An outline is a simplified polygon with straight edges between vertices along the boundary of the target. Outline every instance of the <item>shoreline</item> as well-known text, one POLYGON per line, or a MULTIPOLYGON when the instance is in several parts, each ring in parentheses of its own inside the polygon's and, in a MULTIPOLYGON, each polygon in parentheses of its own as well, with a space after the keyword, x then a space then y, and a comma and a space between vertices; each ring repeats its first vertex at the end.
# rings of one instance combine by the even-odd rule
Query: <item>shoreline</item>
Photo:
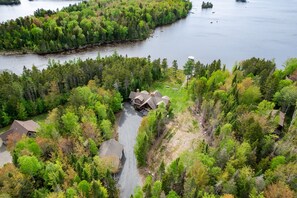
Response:
POLYGON ((30 54, 42 56, 58 54, 65 55, 72 54, 80 52, 87 51, 88 49, 92 49, 96 47, 112 46, 120 44, 124 44, 135 43, 141 41, 143 41, 151 37, 146 37, 148 38, 142 39, 127 40, 119 41, 114 41, 101 43, 93 44, 89 44, 76 48, 72 48, 70 49, 53 52, 39 53, 35 53, 32 51, 24 51, 20 50, 12 51, 0 51, 0 55, 3 56, 25 55, 26 55, 30 54))
POLYGON ((58 51, 54 52, 36 53, 30 50, 26 50, 24 49, 20 50, 6 51, 0 51, 0 56, 8 56, 23 55, 27 55, 29 54, 42 56, 58 54, 65 55, 73 54, 79 52, 87 51, 88 49, 92 49, 96 47, 113 46, 121 44, 125 44, 134 43, 147 40, 148 39, 154 37, 153 35, 158 28, 167 27, 173 24, 186 19, 190 14, 190 12, 189 12, 186 17, 181 18, 171 23, 166 24, 158 26, 151 30, 151 31, 147 37, 143 39, 120 40, 105 42, 102 43, 88 44, 80 47, 63 50, 58 51))

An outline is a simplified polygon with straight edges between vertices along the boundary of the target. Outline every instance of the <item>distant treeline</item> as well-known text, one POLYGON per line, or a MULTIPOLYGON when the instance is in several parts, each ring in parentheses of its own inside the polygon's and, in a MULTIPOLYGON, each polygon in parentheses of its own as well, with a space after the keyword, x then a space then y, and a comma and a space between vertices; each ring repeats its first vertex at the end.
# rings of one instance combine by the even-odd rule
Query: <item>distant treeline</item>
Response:
POLYGON ((29 117, 37 115, 48 111, 62 104, 65 104, 68 99, 71 90, 76 87, 86 85, 91 80, 95 80, 96 84, 107 89, 115 89, 119 91, 125 99, 132 90, 148 88, 154 80, 159 80, 162 76, 162 65, 160 59, 155 60, 151 62, 149 58, 126 58, 114 54, 113 56, 102 58, 72 61, 62 64, 50 60, 48 68, 41 71, 34 67, 30 70, 25 68, 23 74, 19 76, 15 74, 7 72, 3 72, 0 76, 0 128, 9 124, 15 119, 25 120, 29 117))
POLYGON ((20 0, 0 0, 0 5, 16 5, 21 3, 20 0))
POLYGON ((44 53, 51 53, 58 52, 80 48, 92 45, 99 45, 107 43, 138 40, 146 39, 150 34, 152 30, 158 26, 172 23, 179 19, 186 17, 192 6, 188 0, 166 0, 162 1, 152 0, 134 0, 130 1, 126 0, 120 1, 91 0, 70 6, 56 12, 41 9, 36 11, 32 17, 23 17, 0 24, 0 51, 10 51, 44 53))

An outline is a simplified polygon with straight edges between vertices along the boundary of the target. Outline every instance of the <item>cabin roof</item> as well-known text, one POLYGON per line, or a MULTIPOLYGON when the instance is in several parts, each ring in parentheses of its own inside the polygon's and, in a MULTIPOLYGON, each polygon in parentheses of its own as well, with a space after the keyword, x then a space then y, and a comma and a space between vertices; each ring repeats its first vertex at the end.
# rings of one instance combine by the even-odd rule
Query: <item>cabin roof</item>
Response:
POLYGON ((21 135, 25 135, 29 132, 36 132, 39 127, 39 125, 35 122, 33 120, 29 120, 25 121, 14 120, 14 121, 11 126, 9 130, 1 134, 0 137, 3 141, 6 141, 7 137, 11 134, 13 133, 17 133, 21 135))
POLYGON ((152 109, 156 109, 160 104, 164 103, 166 107, 168 105, 170 100, 168 96, 162 96, 160 92, 156 90, 155 91, 150 93, 146 91, 137 92, 133 92, 133 91, 130 93, 129 98, 134 101, 135 99, 139 99, 141 101, 140 107, 145 107, 143 106, 147 105, 152 109))
POLYGON ((120 160, 123 156, 123 145, 119 143, 119 142, 114 139, 110 139, 102 143, 99 150, 99 156, 102 157, 115 157, 120 160))

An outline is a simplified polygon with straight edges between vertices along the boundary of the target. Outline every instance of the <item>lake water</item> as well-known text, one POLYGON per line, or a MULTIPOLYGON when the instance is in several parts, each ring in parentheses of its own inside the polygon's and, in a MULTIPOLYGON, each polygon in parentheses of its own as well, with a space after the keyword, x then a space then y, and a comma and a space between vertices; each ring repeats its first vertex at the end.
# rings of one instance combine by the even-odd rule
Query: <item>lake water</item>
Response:
MULTIPOLYGON (((214 6, 213 9, 201 10, 201 6, 202 0, 193 0, 193 8, 187 18, 179 21, 169 26, 157 28, 150 38, 140 42, 105 46, 92 48, 81 52, 64 55, 60 54, 42 56, 30 54, 26 55, 0 56, 0 69, 8 69, 18 74, 22 72, 23 66, 30 67, 34 65, 40 68, 45 68, 49 58, 64 61, 80 57, 82 59, 91 58, 95 58, 99 53, 103 56, 112 54, 115 51, 122 55, 146 57, 150 54, 153 59, 166 57, 170 63, 175 59, 178 60, 181 69, 190 54, 203 63, 209 63, 215 59, 221 59, 226 66, 231 69, 235 62, 249 58, 254 56, 269 59, 275 59, 277 67, 281 68, 285 61, 291 57, 297 57, 297 0, 278 1, 256 0, 252 0, 246 3, 238 3, 233 0, 211 0, 214 6)), ((9 15, 14 16, 14 13, 4 13, 0 10, 0 17, 9 15)))

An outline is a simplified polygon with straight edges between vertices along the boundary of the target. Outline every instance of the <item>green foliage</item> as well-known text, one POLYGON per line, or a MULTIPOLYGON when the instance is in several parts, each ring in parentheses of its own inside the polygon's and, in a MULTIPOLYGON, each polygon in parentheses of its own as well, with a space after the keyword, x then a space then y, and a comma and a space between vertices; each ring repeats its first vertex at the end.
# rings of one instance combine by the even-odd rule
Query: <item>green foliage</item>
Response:
POLYGON ((117 112, 121 110, 122 108, 122 104, 123 98, 119 92, 115 92, 112 97, 111 108, 114 111, 112 112, 117 112))
POLYGON ((181 195, 183 191, 184 181, 185 172, 185 168, 183 162, 179 159, 181 158, 178 158, 172 162, 166 170, 165 174, 162 177, 162 188, 165 193, 166 194, 170 194, 171 189, 175 191, 177 194, 181 195))
POLYGON ((258 105, 257 109, 257 113, 259 113, 261 115, 266 115, 270 114, 273 109, 274 109, 275 105, 273 102, 270 102, 266 100, 261 101, 258 105))
POLYGON ((27 117, 28 116, 26 111, 25 107, 22 102, 19 102, 17 106, 17 108, 18 116, 17 114, 18 119, 23 120, 25 120, 27 117))
POLYGON ((66 198, 75 198, 73 197, 77 196, 77 191, 73 188, 71 187, 67 189, 66 192, 66 198))
POLYGON ((134 193, 133 198, 143 198, 144 197, 143 192, 141 188, 142 187, 137 186, 134 190, 134 193))
POLYGON ((190 59, 185 63, 184 68, 184 74, 187 76, 191 76, 193 72, 194 66, 194 61, 191 59, 190 59))
POLYGON ((71 134, 76 135, 79 133, 80 127, 78 123, 79 118, 75 114, 71 112, 68 112, 66 113, 61 117, 65 131, 67 134, 71 134))
POLYGON ((97 98, 95 93, 93 93, 89 87, 83 86, 85 87, 79 87, 73 90, 71 96, 69 97, 69 101, 71 105, 76 106, 90 106, 94 105, 98 98, 97 98))
POLYGON ((102 120, 101 124, 100 125, 100 129, 102 130, 103 134, 103 135, 106 139, 110 139, 113 135, 112 126, 111 122, 108 120, 102 120))
POLYGON ((155 198, 160 198, 162 190, 162 182, 160 181, 155 181, 152 187, 152 197, 155 198))
POLYGON ((180 198, 180 195, 179 197, 175 191, 170 191, 168 195, 167 194, 166 198, 180 198))
POLYGON ((30 70, 25 68, 23 74, 19 76, 8 72, 2 72, 0 75, 0 127, 4 127, 16 119, 27 119, 28 116, 35 116, 46 112, 66 103, 68 100, 70 105, 75 106, 95 106, 99 99, 104 106, 99 106, 94 110, 99 120, 109 118, 112 123, 114 122, 113 113, 118 112, 122 107, 122 101, 128 98, 130 91, 133 90, 146 88, 152 84, 152 76, 157 75, 153 80, 159 80, 161 77, 161 71, 154 71, 154 64, 147 59, 143 58, 126 58, 115 54, 112 56, 104 58, 90 59, 83 61, 79 59, 62 64, 51 60, 49 61, 48 68, 41 71, 34 67, 30 70), (100 90, 96 93, 96 85, 100 83, 103 87, 112 91, 108 92, 100 90), (90 82, 89 86, 82 86, 87 84, 90 82), (116 85, 118 91, 114 91, 116 85), (77 87, 81 88, 75 89, 77 87))
POLYGON ((139 166, 144 166, 146 163, 146 159, 148 150, 155 139, 159 137, 163 131, 164 125, 166 118, 168 112, 167 111, 164 105, 160 105, 157 109, 150 111, 148 115, 142 120, 141 125, 139 128, 138 133, 136 140, 136 144, 134 148, 135 155, 139 166))
MULTIPOLYGON (((275 70, 275 64, 271 61, 262 59, 252 58, 242 62, 234 68, 233 73, 229 73, 225 68, 221 69, 220 61, 207 65, 201 64, 200 62, 194 63, 194 76, 191 80, 188 92, 195 104, 191 109, 195 115, 195 121, 200 122, 200 127, 206 136, 205 141, 190 147, 194 150, 184 152, 181 156, 181 160, 185 166, 180 170, 178 164, 175 160, 164 172, 164 166, 162 162, 162 168, 156 172, 155 181, 161 177, 162 188, 166 196, 171 191, 175 191, 178 196, 186 197, 264 197, 266 190, 272 195, 271 191, 277 192, 281 185, 270 187, 277 182, 283 182, 289 187, 284 192, 291 196, 290 188, 296 190, 295 180, 296 168, 294 164, 297 158, 295 150, 296 113, 294 110, 296 103, 295 89, 297 84, 292 80, 296 78, 295 66, 290 67, 290 74, 286 74, 281 70, 275 70), (284 126, 280 122, 280 116, 274 112, 286 112, 284 126)), ((152 133, 146 133, 147 141, 152 133)), ((146 144, 142 138, 142 145, 146 144)))
POLYGON ((275 101, 281 106, 282 106, 283 110, 285 111, 292 106, 296 106, 295 105, 297 98, 297 87, 294 85, 289 85, 291 86, 287 86, 281 89, 279 92, 275 93, 274 98, 275 101))
POLYGON ((103 198, 107 198, 109 197, 108 194, 107 189, 103 187, 101 181, 100 183, 100 179, 99 181, 93 181, 92 184, 92 196, 97 197, 103 198))
POLYGON ((25 153, 36 156, 38 159, 41 156, 42 152, 42 151, 39 145, 37 144, 35 139, 27 138, 25 138, 21 140, 16 144, 14 151, 14 155, 15 157, 19 157, 24 153, 25 153))
POLYGON ((240 95, 240 102, 244 104, 249 105, 255 104, 261 100, 262 95, 260 91, 260 88, 256 86, 252 86, 250 87, 244 91, 242 95, 240 95))
POLYGON ((92 156, 94 156, 98 154, 98 149, 95 142, 93 142, 95 141, 89 138, 88 140, 89 142, 89 149, 92 156))
POLYGON ((293 74, 293 72, 295 72, 297 68, 297 60, 296 58, 292 58, 288 60, 287 59, 285 66, 285 70, 284 68, 283 74, 286 76, 293 74))
POLYGON ((89 183, 85 180, 81 181, 78 185, 78 188, 80 192, 81 192, 83 196, 87 197, 89 196, 89 192, 91 187, 89 183))
POLYGON ((144 166, 146 163, 146 155, 148 151, 149 147, 149 139, 145 132, 139 132, 138 136, 137 134, 136 144, 134 148, 134 150, 139 167, 140 166, 144 166))
MULTIPOLYGON (((120 110, 122 100, 126 99, 132 89, 148 87, 157 88, 162 94, 170 97, 175 114, 189 107, 190 96, 195 106, 190 108, 194 116, 189 122, 198 123, 205 139, 198 144, 191 142, 191 149, 167 166, 162 162, 157 173, 146 181, 142 189, 137 188, 134 197, 160 197, 164 196, 197 197, 227 196, 244 197, 259 197, 280 189, 285 186, 285 192, 290 195, 297 190, 296 141, 296 111, 295 82, 286 79, 281 70, 274 71, 273 62, 254 59, 245 61, 231 73, 222 68, 219 60, 205 66, 199 62, 194 63, 193 75, 188 90, 183 88, 173 90, 172 88, 181 86, 184 76, 179 69, 175 74, 173 69, 165 67, 165 61, 155 60, 136 58, 126 58, 116 55, 109 57, 83 61, 79 60, 63 64, 51 62, 49 68, 41 72, 36 69, 28 70, 20 77, 5 72, 0 75, 0 107, 0 121, 2 125, 19 116, 20 109, 24 109, 28 116, 62 105, 51 111, 38 132, 36 139, 24 138, 11 148, 16 168, 0 168, 0 191, 15 197, 24 196, 31 197, 60 196, 73 197, 77 196, 92 197, 118 197, 116 183, 111 174, 111 169, 106 160, 96 155, 102 140, 112 137, 114 118, 114 113, 120 110), (282 111, 287 110, 284 127, 279 126, 279 116, 270 113, 281 108, 282 111), (32 87, 36 92, 27 89, 27 83, 32 83, 32 87), (17 109, 18 104, 23 104, 22 108, 17 109), (15 193, 10 189, 15 185, 15 193), (271 102, 274 94, 275 101, 271 102), (103 85, 98 89, 97 85, 103 85)), ((147 161, 147 153, 156 140, 160 138, 170 117, 166 118, 169 110, 161 106, 144 117, 137 136, 135 151, 138 165, 143 166, 147 161)), ((84 28, 90 25, 87 20, 81 23, 84 28)), ((75 20, 69 25, 76 26, 75 20)))
POLYGON ((282 164, 285 164, 286 163, 286 159, 285 156, 278 156, 274 157, 271 161, 271 162, 270 166, 272 170, 276 169, 277 167, 278 166, 282 164))
POLYGON ((100 103, 101 102, 96 102, 95 106, 95 110, 99 120, 102 120, 107 118, 107 114, 106 110, 107 112, 106 106, 100 103))
POLYGON ((38 175, 40 170, 41 170, 42 166, 42 165, 35 156, 29 156, 25 155, 18 158, 18 163, 20 167, 20 171, 25 174, 32 176, 34 176, 38 175))
POLYGON ((61 184, 63 181, 65 174, 62 168, 62 165, 58 162, 54 164, 50 162, 45 165, 45 169, 43 177, 47 186, 49 186, 54 190, 56 190, 59 184, 61 184))
MULTIPOLYGON (((108 1, 102 0, 98 1, 92 0, 93 1, 83 2, 66 7, 60 10, 54 11, 37 10, 32 17, 22 17, 8 21, 0 25, 0 50, 19 51, 28 50, 39 54, 65 51, 98 44, 105 44, 111 42, 141 40, 149 37, 152 30, 159 26, 172 23, 182 18, 185 18, 191 7, 191 3, 188 1, 177 0, 177 1, 168 0, 164 1, 141 1, 141 7, 139 1, 108 1)), ((0 0, 6 2, 9 0, 0 0)))

